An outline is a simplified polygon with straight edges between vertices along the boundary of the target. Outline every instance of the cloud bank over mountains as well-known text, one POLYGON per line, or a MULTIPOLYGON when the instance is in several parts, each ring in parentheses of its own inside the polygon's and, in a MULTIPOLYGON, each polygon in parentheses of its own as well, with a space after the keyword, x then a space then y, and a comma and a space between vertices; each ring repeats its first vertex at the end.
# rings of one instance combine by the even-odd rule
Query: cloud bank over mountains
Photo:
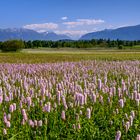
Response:
POLYGON ((70 37, 72 39, 78 39, 84 35, 88 33, 94 32, 101 31, 105 29, 114 29, 126 26, 130 26, 131 25, 126 24, 115 26, 109 23, 109 22, 102 19, 87 18, 83 18, 71 19, 69 17, 65 16, 63 16, 56 22, 50 21, 52 22, 38 23, 28 24, 23 26, 23 28, 33 30, 38 32, 39 33, 49 32, 53 32, 60 35, 66 35, 70 37))
POLYGON ((88 19, 81 19, 71 20, 71 22, 67 16, 63 16, 62 18, 61 16, 61 21, 57 23, 55 22, 38 23, 28 24, 23 26, 23 28, 28 29, 34 30, 38 32, 45 32, 49 31, 59 34, 64 34, 68 35, 74 39, 76 39, 83 35, 87 33, 96 31, 97 30, 96 28, 100 25, 105 23, 105 21, 101 19, 92 19, 94 18, 88 19))

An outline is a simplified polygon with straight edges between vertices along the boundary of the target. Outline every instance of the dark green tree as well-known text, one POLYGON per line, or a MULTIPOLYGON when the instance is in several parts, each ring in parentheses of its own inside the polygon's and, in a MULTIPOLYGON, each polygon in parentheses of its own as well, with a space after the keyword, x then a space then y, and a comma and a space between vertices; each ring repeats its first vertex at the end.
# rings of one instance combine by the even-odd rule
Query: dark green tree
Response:
POLYGON ((1 50, 4 52, 14 52, 19 51, 24 48, 25 48, 24 42, 21 40, 8 40, 10 41, 6 41, 1 44, 1 50))

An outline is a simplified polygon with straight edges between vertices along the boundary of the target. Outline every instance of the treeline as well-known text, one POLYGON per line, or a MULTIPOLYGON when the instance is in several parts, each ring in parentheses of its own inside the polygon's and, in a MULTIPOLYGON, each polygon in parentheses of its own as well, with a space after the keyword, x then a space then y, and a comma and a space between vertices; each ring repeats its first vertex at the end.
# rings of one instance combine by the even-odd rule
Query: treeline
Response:
MULTIPOLYGON (((43 41, 39 40, 31 41, 25 41, 23 42, 26 49, 27 48, 38 48, 42 47, 47 48, 116 48, 123 49, 123 47, 132 47, 138 45, 140 45, 140 40, 138 41, 133 41, 117 40, 108 40, 110 39, 106 40, 102 39, 97 40, 93 39, 94 40, 86 41, 82 40, 76 41, 67 40, 53 41, 43 41)), ((0 47, 1 47, 3 43, 1 41, 0 43, 0 47)))
POLYGON ((35 48, 42 47, 47 48, 45 47, 52 48, 96 48, 100 47, 105 48, 116 48, 114 47, 121 49, 124 47, 128 47, 126 46, 132 47, 138 45, 140 45, 140 40, 138 41, 131 41, 115 40, 105 40, 101 39, 97 40, 93 39, 94 40, 86 41, 82 40, 76 41, 63 40, 61 41, 41 41, 37 40, 33 41, 29 41, 25 42, 25 48, 35 48))

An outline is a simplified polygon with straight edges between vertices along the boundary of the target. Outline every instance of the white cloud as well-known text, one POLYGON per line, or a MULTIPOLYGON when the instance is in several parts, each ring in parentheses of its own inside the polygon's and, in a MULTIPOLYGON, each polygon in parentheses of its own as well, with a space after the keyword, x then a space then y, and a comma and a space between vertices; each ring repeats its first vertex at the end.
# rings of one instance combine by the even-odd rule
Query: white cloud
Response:
POLYGON ((65 34, 69 36, 73 39, 77 39, 83 35, 89 33, 90 32, 94 32, 98 30, 94 29, 90 31, 88 30, 59 30, 53 31, 57 34, 65 34))
POLYGON ((77 21, 87 25, 95 25, 104 23, 105 21, 100 19, 96 20, 97 19, 77 19, 77 21))
POLYGON ((50 30, 57 29, 58 28, 58 24, 54 23, 50 23, 52 22, 48 23, 38 24, 31 24, 23 26, 23 28, 35 30, 50 30))
POLYGON ((41 33, 46 32, 46 30, 37 30, 37 32, 41 33))
POLYGON ((78 19, 75 21, 69 22, 65 22, 62 24, 67 25, 68 28, 72 28, 77 26, 90 25, 96 25, 104 23, 105 21, 100 19, 96 20, 97 19, 78 19))
POLYGON ((94 29, 90 31, 88 30, 55 30, 54 32, 57 34, 66 34, 67 35, 73 39, 79 39, 82 35, 87 34, 87 33, 96 31, 96 29, 94 29))
POLYGON ((56 30, 55 33, 59 34, 63 34, 76 35, 82 35, 86 33, 88 33, 88 31, 86 30, 56 30))
POLYGON ((60 19, 64 20, 67 20, 68 18, 69 17, 65 16, 60 19))

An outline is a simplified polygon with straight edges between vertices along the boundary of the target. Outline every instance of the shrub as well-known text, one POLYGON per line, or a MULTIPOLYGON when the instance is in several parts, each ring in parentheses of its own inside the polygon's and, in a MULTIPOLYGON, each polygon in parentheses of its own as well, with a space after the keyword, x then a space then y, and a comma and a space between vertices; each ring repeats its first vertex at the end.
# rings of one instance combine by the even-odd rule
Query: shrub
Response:
POLYGON ((119 45, 118 48, 119 49, 123 49, 123 45, 119 45))
POLYGON ((0 41, 0 51, 1 49, 2 41, 1 43, 0 41))
POLYGON ((6 41, 1 44, 1 50, 4 52, 14 52, 19 51, 24 48, 25 48, 24 42, 21 40, 8 40, 10 41, 6 41))

